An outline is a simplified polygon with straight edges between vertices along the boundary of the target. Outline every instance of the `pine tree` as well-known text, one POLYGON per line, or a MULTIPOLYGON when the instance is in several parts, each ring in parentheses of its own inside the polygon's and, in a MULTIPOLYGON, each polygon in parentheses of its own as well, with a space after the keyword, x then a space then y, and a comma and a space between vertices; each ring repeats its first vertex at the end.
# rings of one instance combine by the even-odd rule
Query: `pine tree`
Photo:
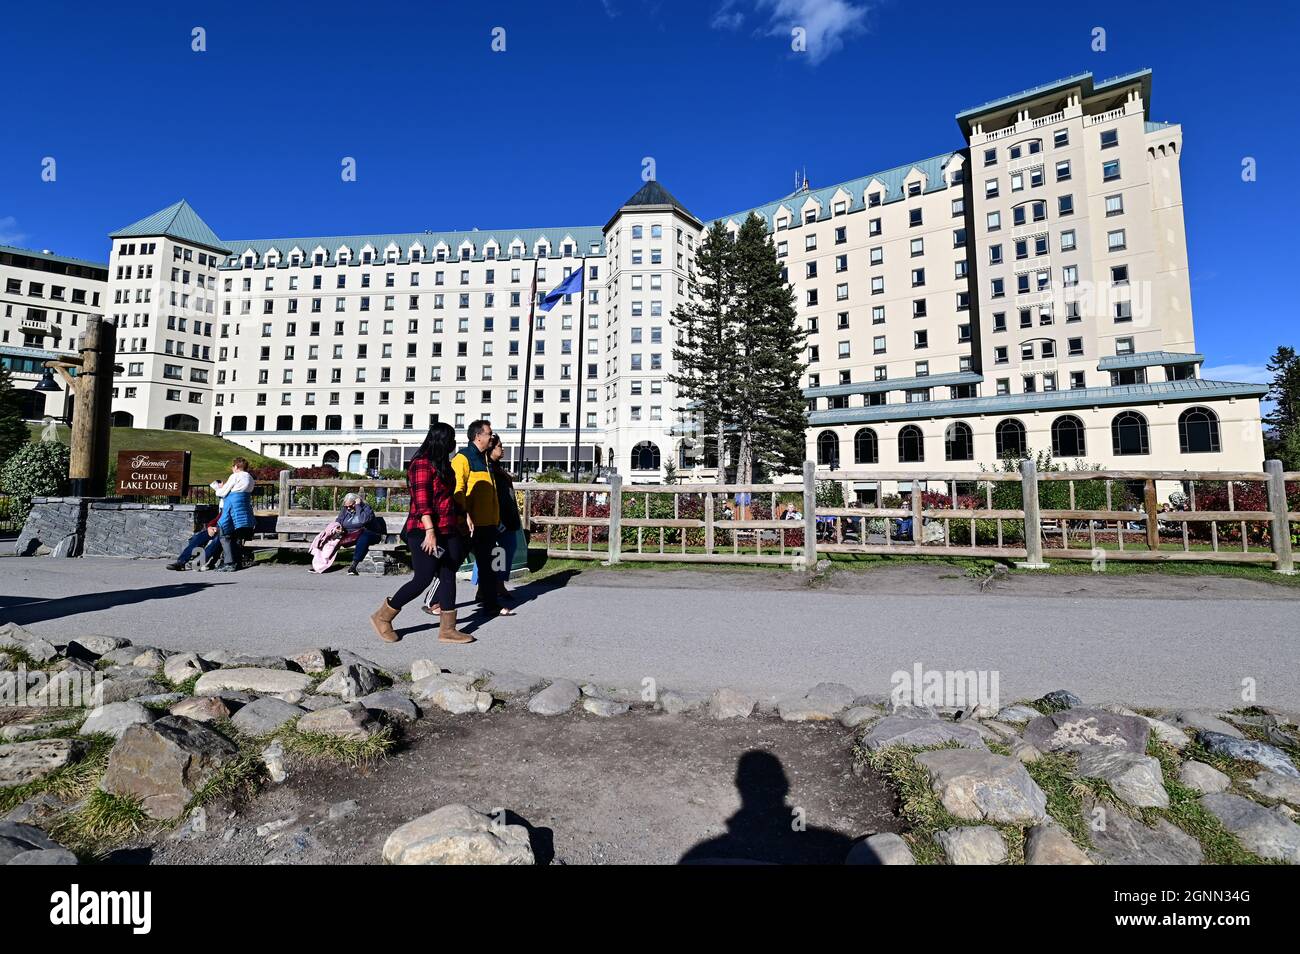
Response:
POLYGON ((9 459, 15 452, 29 441, 29 432, 23 417, 21 397, 13 383, 8 367, 0 361, 0 466, 9 459))
POLYGON ((724 414, 734 390, 734 330, 730 320, 735 295, 731 261, 732 250, 730 237, 721 223, 714 223, 700 242, 688 280, 690 294, 686 302, 674 310, 673 322, 679 338, 672 351, 676 371, 668 376, 682 402, 678 412, 698 420, 706 464, 711 446, 718 462, 720 480, 725 480, 722 468, 726 423, 724 414))
POLYGON ((1273 404, 1273 410, 1264 417, 1264 423, 1274 429, 1279 454, 1288 468, 1300 467, 1300 421, 1300 357, 1292 347, 1280 346, 1273 355, 1266 367, 1273 374, 1268 397, 1273 404))
POLYGON ((736 341, 734 397, 728 411, 738 438, 737 483, 753 483, 756 474, 799 472, 806 454, 807 405, 799 383, 806 368, 804 345, 805 333, 798 324, 793 291, 784 279, 764 222, 752 213, 739 229, 733 249, 736 305, 733 314, 736 341))

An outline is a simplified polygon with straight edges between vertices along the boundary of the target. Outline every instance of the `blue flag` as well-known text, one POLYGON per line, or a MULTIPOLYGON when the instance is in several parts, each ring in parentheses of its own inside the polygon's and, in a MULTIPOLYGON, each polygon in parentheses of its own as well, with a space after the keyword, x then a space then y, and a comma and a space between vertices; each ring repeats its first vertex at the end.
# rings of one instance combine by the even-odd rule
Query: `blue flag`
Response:
POLYGON ((584 266, 579 266, 563 281, 544 297, 539 307, 544 312, 548 311, 565 296, 582 292, 584 285, 584 266))

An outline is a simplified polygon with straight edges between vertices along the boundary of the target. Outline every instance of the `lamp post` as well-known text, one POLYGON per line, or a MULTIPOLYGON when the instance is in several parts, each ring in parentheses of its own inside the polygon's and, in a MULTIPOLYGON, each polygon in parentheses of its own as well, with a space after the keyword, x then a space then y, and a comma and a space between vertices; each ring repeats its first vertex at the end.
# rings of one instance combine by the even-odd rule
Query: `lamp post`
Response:
POLYGON ((101 316, 93 315, 87 318, 86 326, 77 343, 78 356, 46 361, 44 374, 36 389, 43 391, 58 390, 53 378, 53 371, 60 375, 75 399, 71 427, 69 476, 74 496, 99 496, 104 493, 108 472, 108 459, 111 413, 111 391, 115 362, 116 336, 111 326, 107 326, 101 316), (80 369, 75 377, 70 373, 71 367, 80 369))

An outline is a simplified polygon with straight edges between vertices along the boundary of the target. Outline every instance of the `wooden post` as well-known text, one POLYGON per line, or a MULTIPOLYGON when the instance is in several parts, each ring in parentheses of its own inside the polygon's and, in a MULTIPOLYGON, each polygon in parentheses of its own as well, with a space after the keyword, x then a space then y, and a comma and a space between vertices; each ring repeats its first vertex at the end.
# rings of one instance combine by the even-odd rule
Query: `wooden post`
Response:
MULTIPOLYGON (((278 503, 278 516, 288 516, 290 503, 289 492, 290 469, 283 469, 279 472, 278 503)), ((277 539, 281 541, 288 541, 288 534, 277 527, 277 539)))
POLYGON ((1144 484, 1144 508, 1146 515, 1146 522, 1147 544, 1149 549, 1154 551, 1159 550, 1159 529, 1157 517, 1158 511, 1158 503, 1154 479, 1147 479, 1144 484))
POLYGON ((920 479, 913 479, 912 484, 911 497, 910 501, 912 514, 912 542, 918 546, 924 543, 922 508, 922 496, 924 491, 920 479))
POLYGON ((621 518, 622 502, 621 498, 623 481, 622 476, 616 473, 610 476, 609 491, 610 495, 609 514, 608 563, 612 565, 620 562, 621 544, 621 518))
POLYGON ((1024 536, 1027 553, 1026 562, 1016 564, 1018 568, 1033 569, 1041 569, 1049 566, 1043 561, 1042 542, 1042 531, 1036 466, 1032 459, 1025 459, 1020 462, 1022 493, 1022 503, 1024 514, 1024 536))
POLYGON ((711 555, 714 550, 714 498, 712 493, 704 493, 704 516, 706 553, 711 555))
POLYGON ((1295 573, 1294 561, 1290 535, 1290 525, 1283 466, 1280 460, 1267 460, 1265 464, 1265 470, 1269 476, 1268 487, 1268 495, 1269 507, 1273 514, 1271 538, 1273 551, 1277 558, 1274 571, 1290 575, 1295 573))
POLYGON ((812 573, 816 571, 817 563, 817 533, 815 462, 805 459, 803 471, 804 541, 804 555, 806 572, 812 573))
POLYGON ((532 529, 531 524, 531 516, 532 494, 531 489, 525 489, 523 493, 524 497, 524 511, 522 521, 522 526, 525 531, 531 533, 532 529))
POLYGON ((71 430, 69 475, 75 496, 103 496, 106 491, 111 414, 111 400, 116 344, 115 329, 99 316, 92 315, 87 318, 85 329, 77 342, 82 362, 75 379, 74 412, 71 430))

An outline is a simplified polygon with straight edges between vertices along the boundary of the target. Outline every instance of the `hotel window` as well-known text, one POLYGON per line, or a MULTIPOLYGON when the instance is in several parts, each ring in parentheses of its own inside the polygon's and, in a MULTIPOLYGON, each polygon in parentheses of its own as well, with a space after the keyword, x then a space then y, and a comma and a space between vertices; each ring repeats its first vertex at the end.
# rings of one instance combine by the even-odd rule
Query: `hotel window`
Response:
POLYGON ((959 198, 952 200, 951 206, 953 217, 961 217, 964 213, 964 199, 959 198))
POLYGON ((1031 374, 1022 376, 1022 383, 1023 393, 1027 394, 1036 392, 1036 375, 1031 374))
POLYGON ((958 324, 958 343, 966 343, 971 341, 971 325, 968 321, 967 323, 958 324))
POLYGON ((1108 251, 1115 251, 1126 249, 1126 233, 1124 229, 1107 232, 1108 251))
POLYGON ((1002 264, 1003 258, 1002 244, 994 244, 989 246, 989 264, 992 265, 1002 264))
POLYGON ((992 211, 986 215, 986 229, 990 232, 1000 230, 1001 226, 1001 221, 1000 212, 992 211))
POLYGON ((881 219, 878 218, 869 220, 869 236, 878 236, 882 234, 881 219))
POLYGON ((929 364, 927 360, 915 361, 914 370, 915 377, 929 376, 929 364))
POLYGON ((1117 338, 1115 344, 1115 352, 1116 356, 1134 354, 1134 340, 1130 337, 1128 338, 1117 338))
POLYGON ((1121 193, 1115 195, 1107 196, 1105 200, 1105 213, 1108 217, 1124 213, 1123 197, 1121 193))
POLYGON ((1112 148, 1118 145, 1118 130, 1110 129, 1112 130, 1105 130, 1100 133, 1100 145, 1102 149, 1112 148))
POLYGON ((880 324, 885 322, 885 307, 881 305, 872 307, 872 324, 880 324))
POLYGON ((995 165, 997 161, 997 150, 994 148, 984 149, 984 165, 987 166, 995 165))
POLYGON ((953 248, 962 248, 966 243, 966 228, 960 228, 953 231, 953 248))
POLYGON ((873 266, 883 264, 883 247, 872 247, 869 252, 869 263, 873 266))
POLYGON ((1047 340, 1042 342, 1040 346, 1041 356, 1044 359, 1050 359, 1055 357, 1055 342, 1051 340, 1047 340))
POLYGON ((1076 337, 1067 339, 1068 354, 1072 357, 1078 357, 1083 356, 1084 352, 1083 338, 1076 337))
POLYGON ((871 295, 883 294, 885 289, 883 276, 873 276, 871 280, 871 295))
POLYGON ((1078 267, 1074 265, 1070 265, 1062 267, 1062 281, 1064 286, 1068 287, 1073 286, 1078 284, 1078 267))
POLYGON ((917 268, 912 270, 911 275, 911 279, 912 287, 920 287, 925 285, 925 268, 917 268))
POLYGON ((926 317, 927 313, 927 306, 926 299, 915 299, 913 302, 913 318, 919 318, 926 317))
POLYGON ((1016 192, 1023 191, 1024 187, 1024 180, 1023 173, 1016 172, 1011 175, 1010 180, 1012 192, 1016 192))
POLYGON ((909 227, 916 227, 923 224, 923 220, 922 209, 918 208, 909 210, 909 227))
POLYGON ((849 296, 848 291, 848 283, 841 283, 836 286, 836 301, 843 301, 847 300, 849 296))
POLYGON ((1005 312, 993 313, 993 332, 1003 332, 1007 330, 1006 316, 1005 312))
POLYGON ((1004 278, 995 278, 991 280, 991 298, 997 298, 1005 296, 1004 278))
POLYGON ((986 180, 986 198, 996 198, 999 194, 999 181, 996 177, 986 180))
POLYGON ((1004 364, 1009 362, 1008 348, 1005 346, 997 346, 994 350, 994 360, 996 364, 1004 364))
POLYGON ((1103 181, 1113 181, 1120 178, 1120 164, 1119 160, 1110 160, 1103 163, 1102 169, 1103 175, 1103 181))
POLYGON ((844 244, 847 240, 847 229, 843 225, 835 228, 834 237, 835 244, 844 244))
POLYGON ((815 250, 817 246, 817 238, 815 234, 808 234, 805 239, 805 250, 810 251, 815 250))
POLYGON ((910 253, 912 257, 921 256, 924 252, 924 239, 920 238, 913 238, 910 243, 910 253))
POLYGON ((837 315, 837 328, 841 330, 849 329, 849 316, 848 312, 839 312, 837 315))
POLYGON ((1085 372, 1081 371, 1070 371, 1070 389, 1081 389, 1086 387, 1085 372))
POLYGON ((1125 285, 1129 284, 1128 265, 1119 265, 1111 267, 1111 279, 1113 284, 1120 285, 1125 285))
POLYGON ((850 348, 850 342, 846 341, 842 341, 838 343, 838 358, 845 359, 851 357, 850 348))
POLYGON ((1060 233, 1060 245, 1061 251, 1073 251, 1077 246, 1076 232, 1071 228, 1070 230, 1065 230, 1060 233))
POLYGON ((1055 167, 1056 181, 1066 181, 1071 179, 1071 165, 1069 160, 1064 160, 1056 163, 1055 167))
POLYGON ((1133 320, 1132 305, 1131 301, 1119 301, 1114 303, 1115 323, 1131 322, 1133 320))
POLYGON ((928 331, 922 329, 914 331, 914 349, 924 349, 928 347, 928 331))
POLYGON ((835 269, 837 273, 847 271, 848 267, 847 255, 838 255, 835 259, 835 269))
POLYGON ((886 352, 886 336, 875 336, 873 339, 873 354, 882 354, 886 352))
POLYGON ((1058 215, 1064 216, 1072 214, 1074 210, 1073 205, 1073 199, 1072 195, 1064 195, 1058 197, 1058 215))

